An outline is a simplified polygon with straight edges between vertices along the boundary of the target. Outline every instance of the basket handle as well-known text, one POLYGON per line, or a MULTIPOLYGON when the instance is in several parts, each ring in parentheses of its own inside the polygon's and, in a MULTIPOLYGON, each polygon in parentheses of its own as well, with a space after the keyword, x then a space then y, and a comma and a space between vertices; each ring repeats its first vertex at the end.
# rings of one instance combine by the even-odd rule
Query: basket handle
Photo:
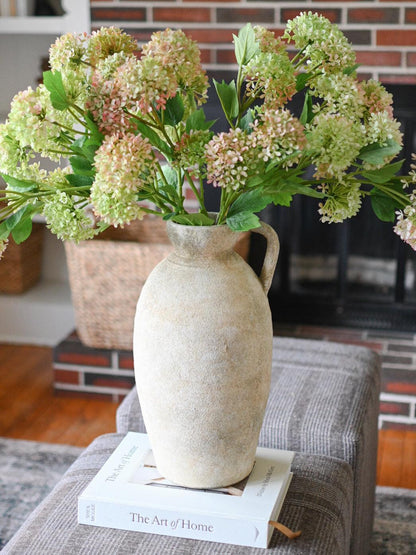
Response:
POLYGON ((266 251, 259 279, 262 284, 264 292, 267 295, 271 285, 279 254, 280 244, 277 234, 271 226, 263 222, 260 222, 260 227, 252 229, 251 231, 264 236, 267 242, 266 251))

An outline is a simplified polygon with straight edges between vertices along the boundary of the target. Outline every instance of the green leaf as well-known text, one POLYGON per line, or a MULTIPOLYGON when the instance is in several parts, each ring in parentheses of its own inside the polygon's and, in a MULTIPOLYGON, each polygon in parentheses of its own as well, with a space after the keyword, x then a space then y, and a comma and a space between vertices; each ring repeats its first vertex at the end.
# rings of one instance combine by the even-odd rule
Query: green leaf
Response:
POLYGON ((308 123, 312 120, 314 115, 313 112, 312 108, 313 108, 312 98, 308 91, 307 91, 305 95, 305 98, 303 107, 302 112, 300 118, 300 122, 304 125, 308 123))
POLYGON ((84 147, 86 139, 86 135, 82 135, 84 136, 80 137, 74 141, 73 142, 69 147, 70 150, 76 154, 78 154, 82 155, 84 151, 84 147))
POLYGON ((95 154, 101 143, 97 142, 97 137, 92 137, 88 138, 88 137, 84 135, 73 142, 69 147, 71 151, 78 155, 84 156, 86 158, 92 163, 94 162, 95 154))
POLYGON ((29 218, 25 218, 16 225, 12 231, 12 236, 15 242, 19 244, 26 240, 30 235, 32 231, 32 220, 29 218))
POLYGON ((177 92, 176 96, 167 100, 165 108, 163 112, 163 120, 165 124, 173 127, 182 121, 184 114, 185 110, 183 101, 181 95, 177 92))
POLYGON ((11 187, 13 191, 20 192, 25 192, 32 191, 38 188, 38 184, 31 180, 26 180, 18 179, 8 175, 0 173, 0 174, 6 183, 11 187))
POLYGON ((309 78, 312 74, 307 72, 303 73, 299 73, 296 78, 296 91, 298 92, 303 90, 304 89, 309 78))
POLYGON ((225 83, 225 81, 218 83, 214 78, 213 82, 215 87, 222 106, 224 112, 227 117, 227 119, 231 120, 237 117, 239 109, 239 105, 235 82, 234 80, 229 84, 225 83))
POLYGON ((91 112, 88 112, 85 116, 85 124, 87 128, 90 132, 90 138, 100 146, 104 139, 104 134, 100 132, 98 127, 94 120, 93 116, 92 116, 91 112))
POLYGON ((8 231, 12 231, 17 228, 23 222, 27 219, 30 219, 33 213, 36 212, 36 207, 32 205, 26 205, 10 216, 4 222, 8 231))
POLYGON ((270 196, 265 195, 261 189, 254 189, 247 192, 241 194, 231 206, 228 213, 228 217, 231 217, 241 212, 245 213, 250 212, 254 213, 263 210, 266 206, 272 202, 272 200, 270 196))
POLYGON ((7 239, 10 233, 10 231, 7 225, 7 220, 5 220, 0 223, 0 240, 4 240, 7 239))
POLYGON ((140 134, 149 139, 150 143, 163 154, 164 154, 167 159, 170 160, 172 159, 172 151, 168 144, 162 140, 158 134, 152 129, 147 125, 140 121, 136 120, 136 125, 138 130, 140 134))
POLYGON ((166 221, 170 220, 177 215, 177 212, 173 212, 165 214, 164 214, 162 218, 165 222, 166 221))
POLYGON ((210 226, 214 224, 214 220, 208 216, 204 214, 200 213, 192 213, 190 214, 179 214, 175 215, 171 218, 174 222, 185 225, 198 226, 210 226))
POLYGON ((248 231, 260 227, 260 221, 258 217, 251 212, 247 211, 248 212, 240 212, 231 216, 227 217, 226 222, 229 227, 234 231, 248 231))
POLYGON ((343 71, 344 74, 348 76, 352 74, 359 68, 361 64, 358 64, 358 63, 354 65, 346 68, 343 71))
POLYGON ((215 122, 215 120, 207 121, 205 113, 203 109, 199 109, 192 112, 186 121, 186 132, 188 133, 192 130, 206 130, 210 129, 215 122))
POLYGON ((67 97, 63 82, 61 73, 58 71, 53 72, 51 71, 43 72, 43 82, 46 88, 50 93, 51 102, 54 108, 61 111, 66 109, 70 107, 70 103, 67 97))
POLYGON ((380 184, 386 183, 394 176, 399 172, 405 160, 400 160, 400 161, 390 164, 382 168, 375 170, 362 171, 362 176, 372 182, 380 184))
POLYGON ((255 118, 255 114, 254 110, 250 109, 249 109, 245 115, 243 117, 240 122, 240 128, 244 131, 246 131, 250 133, 252 130, 251 124, 253 123, 255 118))
POLYGON ((359 153, 358 158, 364 161, 373 165, 379 165, 384 163, 386 157, 391 157, 395 155, 401 151, 402 147, 398 143, 391 139, 389 139, 385 145, 381 145, 378 143, 373 143, 363 148, 359 153))
POLYGON ((90 161, 82 156, 75 155, 69 158, 70 164, 75 174, 77 174, 92 177, 95 175, 95 171, 90 161))
MULTIPOLYGON (((177 187, 178 179, 178 175, 176 170, 169 165, 165 164, 161 166, 166 181, 172 186, 176 188, 177 187)), ((162 184, 164 183, 162 179, 160 177, 159 183, 162 184)))
POLYGON ((11 231, 16 227, 24 216, 26 211, 27 207, 24 207, 19 210, 10 216, 9 216, 5 222, 8 230, 11 231))
POLYGON ((271 196, 272 200, 275 205, 285 206, 289 207, 293 199, 293 195, 292 194, 288 192, 283 190, 274 194, 271 196))
POLYGON ((87 175, 77 174, 68 174, 67 176, 66 174, 66 179, 71 186, 74 187, 91 187, 93 183, 93 178, 87 175))
POLYGON ((235 54, 237 62, 240 66, 248 63, 259 50, 259 45, 256 39, 254 30, 251 24, 249 23, 239 30, 238 36, 233 35, 233 39, 235 50, 235 54))
POLYGON ((312 187, 301 183, 288 183, 284 185, 284 191, 288 192, 292 195, 300 194, 314 198, 324 198, 325 194, 316 190, 312 187))
POLYGON ((377 217, 382 221, 387 222, 393 222, 395 219, 396 204, 393 199, 384 194, 377 190, 373 189, 370 196, 372 208, 377 217))

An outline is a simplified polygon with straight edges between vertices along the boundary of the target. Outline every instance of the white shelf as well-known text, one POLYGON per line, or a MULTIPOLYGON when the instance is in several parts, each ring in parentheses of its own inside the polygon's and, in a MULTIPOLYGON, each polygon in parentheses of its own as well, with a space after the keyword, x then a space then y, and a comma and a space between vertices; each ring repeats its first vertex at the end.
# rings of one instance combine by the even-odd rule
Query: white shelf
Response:
POLYGON ((65 21, 65 17, 55 16, 41 16, 37 17, 0 17, 0 34, 43 34, 55 36, 65 32, 66 28, 65 21))
POLYGON ((62 3, 66 13, 62 16, 52 16, 0 17, 0 34, 50 35, 55 36, 69 32, 89 32, 90 28, 90 8, 88 0, 66 0, 62 3))
POLYGON ((42 280, 41 282, 25 293, 17 295, 0 294, 0 343, 19 343, 54 346, 75 329, 74 313, 71 300, 70 288, 68 283, 42 280))

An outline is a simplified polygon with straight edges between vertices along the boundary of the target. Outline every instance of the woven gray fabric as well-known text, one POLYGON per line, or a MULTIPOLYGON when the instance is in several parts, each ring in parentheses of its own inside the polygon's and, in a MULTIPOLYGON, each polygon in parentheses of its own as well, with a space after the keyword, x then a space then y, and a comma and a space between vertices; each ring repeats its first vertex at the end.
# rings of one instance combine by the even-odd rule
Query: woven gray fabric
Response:
MULTIPOLYGON (((273 341, 273 362, 271 390, 259 442, 262 446, 286 449, 307 453, 320 454, 339 458, 351 464, 354 475, 354 502, 351 547, 352 555, 364 555, 368 552, 373 523, 376 473, 380 379, 380 361, 376 353, 366 348, 324 341, 309 340, 275 337, 273 341)), ((133 389, 120 406, 117 415, 117 431, 125 433, 129 430, 145 432, 145 428, 135 388, 133 389)))
MULTIPOLYGON (((198 541, 96 527, 77 524, 77 498, 121 440, 123 434, 110 434, 97 438, 69 469, 55 488, 44 501, 32 514, 3 550, 3 554, 24 555, 74 555, 78 554, 93 555, 162 555, 166 554, 189 555, 251 555, 264 553, 264 550, 202 541, 198 541)), ((353 487, 352 471, 347 463, 330 457, 296 454, 292 467, 294 474, 279 520, 290 528, 303 530, 300 538, 291 541, 275 530, 268 552, 272 554, 339 555, 348 553, 351 523, 353 487)))

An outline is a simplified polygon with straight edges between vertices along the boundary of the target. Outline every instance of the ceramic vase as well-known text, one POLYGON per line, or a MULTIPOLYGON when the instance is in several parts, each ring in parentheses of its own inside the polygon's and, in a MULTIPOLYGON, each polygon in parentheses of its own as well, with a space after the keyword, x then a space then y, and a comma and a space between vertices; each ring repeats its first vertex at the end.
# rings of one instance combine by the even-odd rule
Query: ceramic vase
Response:
POLYGON ((264 223, 254 231, 266 236, 267 248, 260 278, 233 249, 241 233, 231 231, 227 226, 187 226, 169 222, 166 230, 175 250, 152 271, 143 288, 136 309, 133 346, 136 384, 144 420, 158 469, 165 478, 179 485, 194 488, 214 488, 227 486, 243 479, 251 472, 269 391, 272 356, 272 320, 267 296, 277 260, 279 247, 277 235, 271 227, 264 223))

